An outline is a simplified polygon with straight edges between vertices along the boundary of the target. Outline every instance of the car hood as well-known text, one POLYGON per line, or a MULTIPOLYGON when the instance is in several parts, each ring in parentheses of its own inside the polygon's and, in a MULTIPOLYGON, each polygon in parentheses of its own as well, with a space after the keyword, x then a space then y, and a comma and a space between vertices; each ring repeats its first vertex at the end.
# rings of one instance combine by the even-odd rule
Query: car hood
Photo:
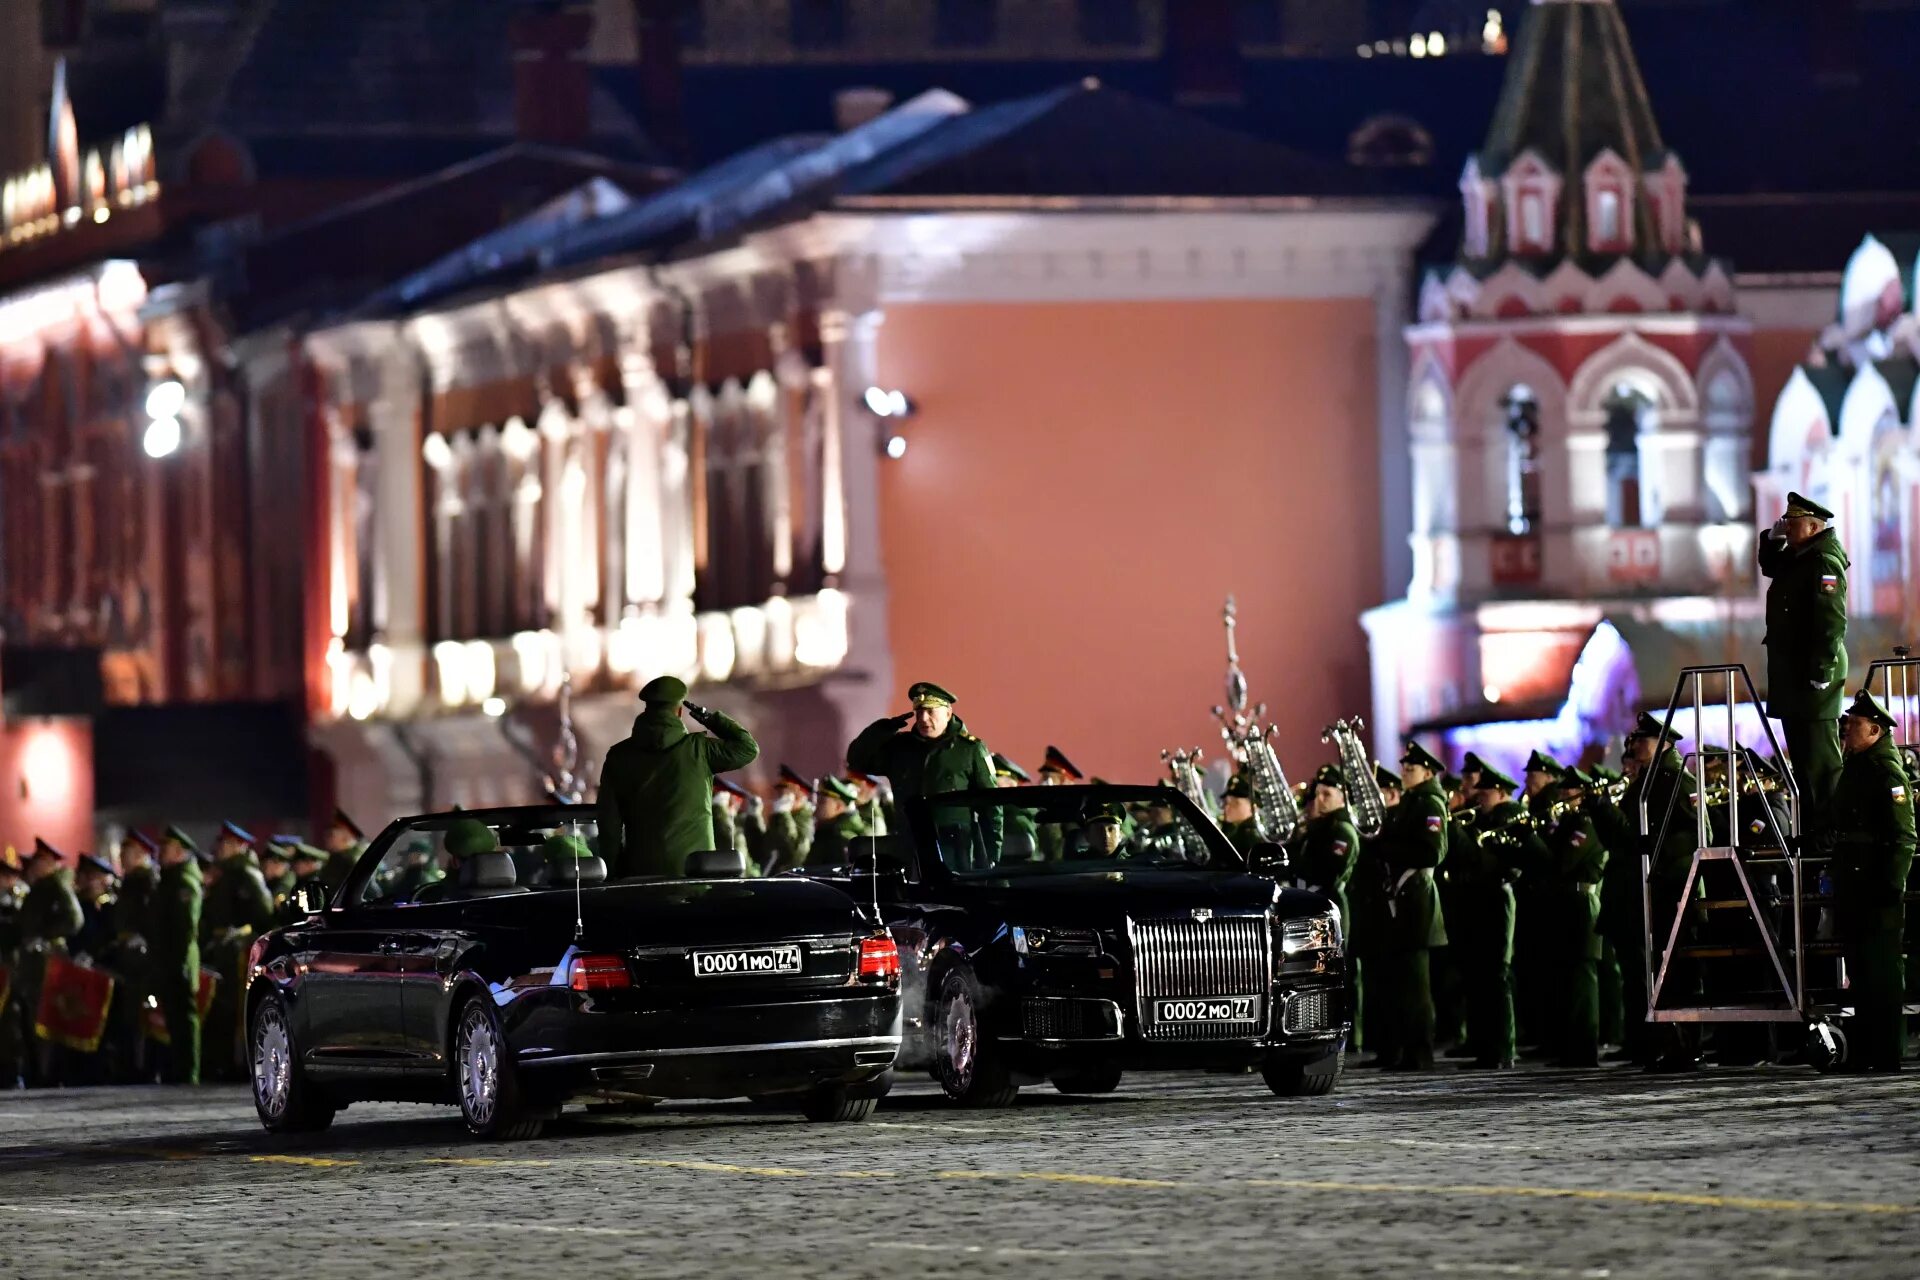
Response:
MULTIPOLYGON (((857 925, 855 902, 832 885, 796 878, 683 881, 607 885, 587 888, 578 896, 586 943, 597 948, 622 949, 632 946, 685 945, 853 933, 857 925)), ((528 894, 481 899, 465 904, 467 918, 476 925, 572 930, 576 896, 569 890, 557 889, 528 894)))
POLYGON ((1124 915, 1138 918, 1186 913, 1198 907, 1222 911, 1273 911, 1282 917, 1327 910, 1328 900, 1318 893, 1282 888, 1270 879, 1245 873, 1198 872, 1145 868, 1117 868, 1112 870, 957 881, 954 896, 971 898, 979 905, 993 907, 1010 923, 1111 925, 1124 915))

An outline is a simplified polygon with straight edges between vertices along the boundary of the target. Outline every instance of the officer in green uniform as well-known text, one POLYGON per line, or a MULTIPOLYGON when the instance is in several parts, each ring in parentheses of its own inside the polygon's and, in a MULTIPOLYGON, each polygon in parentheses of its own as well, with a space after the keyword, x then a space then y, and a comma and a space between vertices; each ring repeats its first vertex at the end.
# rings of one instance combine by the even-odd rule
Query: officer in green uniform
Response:
POLYGON ((1226 787, 1220 822, 1222 832, 1242 856, 1250 860, 1254 846, 1264 841, 1266 837, 1254 808, 1253 787, 1250 779, 1242 770, 1231 777, 1226 787))
POLYGON ((764 806, 760 798, 730 779, 716 776, 713 783, 712 815, 714 828, 715 848, 736 851, 745 856, 748 875, 762 874, 754 852, 763 842, 765 833, 764 806))
POLYGON ((330 894, 338 890, 352 872, 365 848, 364 836, 361 830, 344 811, 336 807, 324 839, 324 844, 328 857, 321 876, 330 894))
POLYGON ((109 1027, 120 1081, 150 1082, 146 1037, 143 1024, 144 1001, 152 992, 148 950, 159 875, 155 862, 159 844, 143 831, 131 830, 120 845, 121 883, 111 912, 112 964, 117 978, 109 1027))
MULTIPOLYGON (((1515 883, 1515 931, 1513 972, 1517 1026, 1521 1044, 1535 1046, 1523 1056, 1550 1056, 1549 1033, 1556 996, 1551 987, 1553 915, 1548 867, 1524 868, 1515 883)), ((1537 829, 1545 833, 1552 828, 1552 808, 1559 796, 1558 785, 1564 767, 1542 751, 1532 751, 1524 767, 1522 801, 1537 829)))
POLYGON ((1477 772, 1476 812, 1471 839, 1454 844, 1448 872, 1455 882, 1466 917, 1450 934, 1466 992, 1467 1041, 1474 1055, 1467 1069, 1504 1070, 1515 1064, 1516 1034, 1512 973, 1516 908, 1512 886, 1521 864, 1544 858, 1544 849, 1523 805, 1513 798, 1518 786, 1513 779, 1484 763, 1477 772))
MULTIPOLYGON (((989 750, 954 713, 955 696, 936 684, 919 681, 908 690, 911 712, 875 721, 850 743, 846 761, 851 770, 890 779, 896 797, 902 801, 956 791, 993 789, 995 785, 989 750)), ((978 815, 978 830, 966 831, 971 815, 964 809, 935 810, 935 826, 944 859, 957 868, 994 865, 1001 857, 1003 816, 997 808, 982 809, 978 815)))
POLYGON ((1789 493, 1784 515, 1758 540, 1758 565, 1767 580, 1765 645, 1768 659, 1768 714, 1782 722, 1791 766, 1808 812, 1818 811, 1835 783, 1842 762, 1836 727, 1848 672, 1846 607, 1848 558, 1829 522, 1834 513, 1796 493, 1789 493))
MULTIPOLYGON (((1043 786, 1061 786, 1084 781, 1084 775, 1056 746, 1048 745, 1037 773, 1037 782, 1043 786)), ((1044 860, 1056 862, 1066 855, 1067 833, 1064 824, 1050 823, 1040 828, 1038 835, 1039 856, 1044 860)))
POLYGON ((846 865, 848 849, 852 841, 868 834, 865 823, 856 809, 859 793, 850 783, 840 778, 827 778, 820 781, 816 823, 806 865, 814 867, 830 867, 846 865))
POLYGON ((289 862, 296 886, 309 880, 319 878, 325 884, 323 873, 327 852, 317 846, 303 842, 293 841, 289 847, 289 862))
MULTIPOLYGON (((1324 764, 1311 779, 1302 831, 1290 860, 1293 872, 1305 886, 1331 897, 1341 914, 1343 929, 1351 929, 1347 887, 1361 847, 1361 838, 1352 821, 1344 794, 1345 778, 1338 766, 1324 764)), ((1359 1009, 1359 979, 1356 975, 1349 979, 1355 1009, 1359 1009)))
POLYGON ((168 827, 160 844, 160 871, 152 916, 148 951, 154 990, 166 1025, 169 1042, 169 1082, 197 1085, 200 1075, 201 1022, 196 999, 200 968, 199 941, 204 882, 196 843, 176 827, 168 827))
MULTIPOLYGON (((1436 1016, 1435 1046, 1450 1045, 1441 1055, 1446 1058, 1471 1057, 1466 1045, 1464 993, 1454 951, 1455 944, 1451 933, 1448 946, 1435 949, 1429 957, 1436 1016)), ((1457 890, 1450 873, 1451 859, 1461 840, 1471 831, 1474 815, 1473 794, 1459 774, 1443 773, 1439 781, 1448 803, 1448 858, 1435 872, 1443 919, 1451 923, 1464 917, 1457 904, 1457 890)))
POLYGON ((202 1074, 217 1079, 236 1078, 244 1070, 242 1042, 241 1011, 244 1006, 245 960, 254 938, 274 926, 275 906, 255 855, 252 835, 232 822, 226 822, 216 840, 214 851, 219 873, 205 888, 201 918, 200 950, 204 964, 220 976, 202 1031, 202 1074))
POLYGON ((1619 1046, 1618 1056, 1635 1061, 1645 1043, 1645 961, 1636 816, 1629 816, 1619 774, 1595 770, 1596 786, 1582 804, 1609 856, 1600 887, 1600 913, 1595 925, 1604 945, 1600 966, 1602 1043, 1619 1046))
MULTIPOLYGON (((20 961, 16 968, 14 999, 19 1001, 25 1027, 31 1030, 37 1015, 48 955, 53 952, 68 953, 71 941, 82 931, 85 921, 82 905, 75 891, 73 873, 58 850, 38 838, 26 864, 27 891, 18 915, 20 961)), ((34 1039, 35 1052, 30 1057, 30 1065, 37 1067, 32 1078, 39 1083, 54 1083, 53 1045, 34 1039)))
POLYGON ((815 816, 812 785, 787 765, 782 765, 776 782, 771 813, 767 821, 762 864, 763 874, 805 865, 811 841, 815 816))
POLYGON ((1563 1067, 1595 1067, 1599 1065, 1600 1021, 1598 965, 1603 947, 1597 929, 1600 906, 1600 888, 1610 853, 1582 806, 1594 780, 1579 768, 1567 768, 1559 780, 1559 815, 1547 839, 1548 857, 1542 901, 1548 915, 1545 942, 1550 963, 1546 985, 1551 1013, 1548 1047, 1554 1060, 1563 1067))
MULTIPOLYGON (((1039 836, 1036 810, 1022 807, 1010 807, 1004 810, 1005 838, 1002 862, 1032 861, 1039 857, 1039 836)), ((1001 754, 994 753, 991 758, 996 786, 1003 788, 1016 788, 1032 784, 1032 778, 1020 765, 1001 754)))
POLYGON ((892 797, 884 792, 879 778, 859 771, 849 771, 844 780, 854 787, 857 797, 855 808, 868 828, 868 835, 885 836, 892 828, 894 818, 892 797))
POLYGON ((298 842, 290 837, 277 835, 272 837, 259 850, 259 869, 270 896, 276 920, 283 916, 285 907, 298 881, 291 865, 292 846, 298 842))
POLYGON ((641 875, 680 877, 689 854, 714 848, 711 799, 714 774, 745 767, 759 755, 753 735, 724 713, 686 701, 687 686, 676 677, 662 676, 648 683, 640 693, 645 708, 635 720, 631 736, 610 748, 601 773, 598 816, 601 854, 614 878, 641 875), (710 733, 690 734, 680 720, 682 709, 710 733))
POLYGON ((1408 741, 1402 756, 1402 796, 1387 812, 1381 839, 1382 852, 1389 877, 1390 931, 1383 957, 1383 981, 1375 986, 1391 1012, 1393 1028, 1388 1069, 1424 1071, 1434 1067, 1434 1014, 1430 977, 1430 949, 1447 945, 1447 938, 1434 877, 1446 854, 1448 806, 1439 782, 1443 764, 1417 742, 1408 741))
POLYGON ((1900 1071, 1905 1048, 1903 945, 1904 896, 1917 845, 1911 780, 1894 739, 1895 719, 1863 689, 1850 707, 1841 728, 1844 756, 1841 773, 1821 825, 1820 845, 1831 850, 1835 921, 1845 957, 1855 1014, 1849 1040, 1849 1068, 1864 1071, 1900 1071))

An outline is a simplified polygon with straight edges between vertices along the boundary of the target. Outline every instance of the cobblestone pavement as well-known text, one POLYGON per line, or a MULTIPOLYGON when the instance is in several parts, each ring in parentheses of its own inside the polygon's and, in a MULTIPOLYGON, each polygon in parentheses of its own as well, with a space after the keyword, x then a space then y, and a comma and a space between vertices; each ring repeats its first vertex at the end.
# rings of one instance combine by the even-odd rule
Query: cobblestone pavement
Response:
POLYGON ((903 1084, 865 1124, 821 1125, 733 1104, 669 1106, 639 1117, 599 1118, 572 1111, 539 1141, 511 1146, 470 1143, 453 1110, 358 1104, 319 1138, 274 1139, 259 1131, 243 1088, 126 1089, 0 1095, 0 1277, 278 1275, 297 1277, 586 1275, 779 1277, 1166 1276, 1811 1277, 1920 1275, 1920 1078, 1840 1078, 1776 1068, 1652 1078, 1626 1071, 1389 1077, 1354 1071, 1331 1099, 1277 1100, 1252 1075, 1131 1076, 1113 1096, 1073 1100, 1033 1087, 1008 1111, 955 1111, 926 1083, 903 1084))

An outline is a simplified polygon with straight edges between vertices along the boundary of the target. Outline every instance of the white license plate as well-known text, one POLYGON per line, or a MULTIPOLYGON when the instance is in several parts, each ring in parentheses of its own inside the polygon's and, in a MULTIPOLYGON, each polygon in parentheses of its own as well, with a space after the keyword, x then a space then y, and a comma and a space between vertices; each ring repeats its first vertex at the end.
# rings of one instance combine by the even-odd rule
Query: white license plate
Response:
POLYGON ((802 947, 797 944, 783 944, 774 946, 705 950, 692 952, 693 973, 696 977, 798 974, 803 970, 802 947))
POLYGON ((1154 1004, 1154 1020, 1160 1023, 1192 1023, 1255 1022, 1259 1017, 1260 1001, 1259 996, 1224 996, 1156 1000, 1154 1004))

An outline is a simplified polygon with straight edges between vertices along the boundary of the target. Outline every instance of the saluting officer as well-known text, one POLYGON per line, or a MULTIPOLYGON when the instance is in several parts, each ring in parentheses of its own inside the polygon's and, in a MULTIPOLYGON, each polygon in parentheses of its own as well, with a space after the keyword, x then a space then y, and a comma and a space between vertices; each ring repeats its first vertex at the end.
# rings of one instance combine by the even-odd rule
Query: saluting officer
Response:
MULTIPOLYGON (((923 680, 908 689, 910 712, 877 720, 860 733, 847 748, 847 766, 852 770, 889 779, 897 798, 905 800, 966 790, 991 790, 995 785, 989 750, 981 740, 970 733, 954 709, 957 698, 942 687, 923 680)), ((939 832, 944 853, 959 866, 994 864, 1001 856, 1003 821, 998 808, 987 808, 978 814, 979 831, 966 831, 967 812, 960 808, 936 817, 936 828, 944 828, 943 817, 961 825, 939 832)))
POLYGON ((1831 847, 1835 918, 1846 961, 1855 1010, 1849 1065, 1861 1071, 1898 1072, 1905 1049, 1903 942, 1904 896, 1917 843, 1910 778, 1893 736, 1895 719, 1863 688, 1850 708, 1840 730, 1846 755, 1824 826, 1822 843, 1831 847))
POLYGON ((758 746, 750 732, 724 713, 686 701, 687 685, 676 677, 661 676, 649 682, 639 693, 644 706, 628 738, 610 747, 601 772, 598 820, 601 854, 614 878, 641 875, 681 876, 688 854, 713 849, 712 793, 714 774, 745 767, 758 756, 758 746), (709 734, 689 734, 680 717, 683 708, 709 734))
POLYGON ((764 851, 762 858, 764 874, 805 864, 814 825, 813 786, 790 767, 782 764, 776 781, 771 814, 767 821, 764 851))
POLYGON ((1421 1071, 1433 1069, 1435 1015, 1431 993, 1429 951, 1448 942, 1433 872, 1446 857, 1448 804, 1439 782, 1443 764, 1417 742, 1408 741, 1401 758, 1404 787, 1399 803, 1389 809, 1382 835, 1382 851, 1390 877, 1391 933, 1382 957, 1385 982, 1378 985, 1394 1014, 1387 1069, 1421 1071))
POLYGON ((1804 804, 1817 811, 1834 785, 1842 762, 1836 727, 1848 672, 1846 607, 1848 558, 1831 527, 1832 512, 1797 493, 1789 493, 1785 512, 1758 541, 1758 568, 1767 579, 1765 644, 1768 658, 1768 714, 1782 722, 1790 761, 1804 804))

